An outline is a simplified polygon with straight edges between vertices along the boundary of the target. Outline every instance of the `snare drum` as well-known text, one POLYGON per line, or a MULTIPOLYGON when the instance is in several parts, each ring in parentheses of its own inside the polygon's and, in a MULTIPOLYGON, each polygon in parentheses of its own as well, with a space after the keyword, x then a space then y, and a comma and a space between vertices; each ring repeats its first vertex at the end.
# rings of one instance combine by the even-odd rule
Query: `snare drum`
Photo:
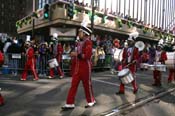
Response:
POLYGON ((134 78, 129 69, 127 68, 128 69, 124 69, 119 72, 118 75, 119 78, 123 84, 127 84, 131 83, 134 79, 134 78))
POLYGON ((48 60, 48 61, 50 69, 51 68, 53 68, 59 66, 59 65, 56 58, 55 58, 48 60))
POLYGON ((155 71, 155 65, 148 65, 148 69, 153 71, 154 69, 155 71))
POLYGON ((141 63, 140 66, 140 68, 147 69, 148 69, 149 64, 145 63, 141 63))
POLYGON ((166 71, 166 65, 161 64, 159 65, 155 65, 155 69, 159 71, 166 71))

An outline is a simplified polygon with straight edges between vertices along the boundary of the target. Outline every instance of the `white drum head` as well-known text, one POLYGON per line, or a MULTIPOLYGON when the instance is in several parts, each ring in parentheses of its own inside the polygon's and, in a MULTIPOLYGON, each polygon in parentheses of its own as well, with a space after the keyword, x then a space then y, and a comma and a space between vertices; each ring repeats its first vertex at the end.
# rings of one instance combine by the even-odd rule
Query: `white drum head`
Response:
POLYGON ((119 77, 123 76, 129 73, 129 69, 128 68, 126 69, 121 70, 118 74, 119 77))

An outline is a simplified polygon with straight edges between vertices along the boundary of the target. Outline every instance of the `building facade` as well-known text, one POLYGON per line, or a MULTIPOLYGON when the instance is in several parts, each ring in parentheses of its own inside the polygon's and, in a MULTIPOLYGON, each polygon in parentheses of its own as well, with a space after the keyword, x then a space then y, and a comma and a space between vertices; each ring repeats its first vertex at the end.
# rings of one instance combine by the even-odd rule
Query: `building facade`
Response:
POLYGON ((0 0, 0 27, 0 33, 5 33, 9 35, 16 35, 17 33, 15 23, 16 25, 16 21, 22 18, 27 15, 26 9, 25 5, 26 7, 26 0, 0 0))

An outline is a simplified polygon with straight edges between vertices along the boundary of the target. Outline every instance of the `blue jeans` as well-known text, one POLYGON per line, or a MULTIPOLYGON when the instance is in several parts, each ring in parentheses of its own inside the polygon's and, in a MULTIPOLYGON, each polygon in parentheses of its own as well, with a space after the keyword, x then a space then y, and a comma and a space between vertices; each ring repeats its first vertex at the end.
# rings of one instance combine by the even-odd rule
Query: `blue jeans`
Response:
POLYGON ((16 73, 17 75, 18 67, 18 63, 19 63, 18 59, 11 59, 10 62, 11 65, 10 66, 12 73, 16 73))

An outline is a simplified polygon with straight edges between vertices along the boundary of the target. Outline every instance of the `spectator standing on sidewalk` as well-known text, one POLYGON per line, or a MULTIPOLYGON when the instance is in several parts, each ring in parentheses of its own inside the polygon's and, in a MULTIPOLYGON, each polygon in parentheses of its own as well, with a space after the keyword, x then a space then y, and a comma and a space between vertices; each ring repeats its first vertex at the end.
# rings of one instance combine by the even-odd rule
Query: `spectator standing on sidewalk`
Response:
POLYGON ((48 44, 47 46, 47 42, 45 42, 41 43, 41 45, 39 47, 39 51, 38 49, 39 55, 39 76, 42 76, 40 77, 45 76, 46 76, 46 68, 47 64, 46 66, 47 62, 47 56, 46 58, 47 54, 47 50, 48 52, 47 48, 48 44))
POLYGON ((9 56, 7 52, 8 48, 12 43, 11 39, 9 37, 5 43, 3 50, 4 56, 5 57, 4 64, 9 65, 8 62, 9 64, 9 56))
POLYGON ((21 57, 21 53, 20 55, 21 51, 20 48, 17 43, 19 42, 17 40, 15 36, 12 41, 12 43, 9 47, 7 51, 7 52, 9 55, 10 66, 12 74, 12 75, 17 76, 17 74, 18 72, 17 73, 18 69, 19 60, 21 57))

